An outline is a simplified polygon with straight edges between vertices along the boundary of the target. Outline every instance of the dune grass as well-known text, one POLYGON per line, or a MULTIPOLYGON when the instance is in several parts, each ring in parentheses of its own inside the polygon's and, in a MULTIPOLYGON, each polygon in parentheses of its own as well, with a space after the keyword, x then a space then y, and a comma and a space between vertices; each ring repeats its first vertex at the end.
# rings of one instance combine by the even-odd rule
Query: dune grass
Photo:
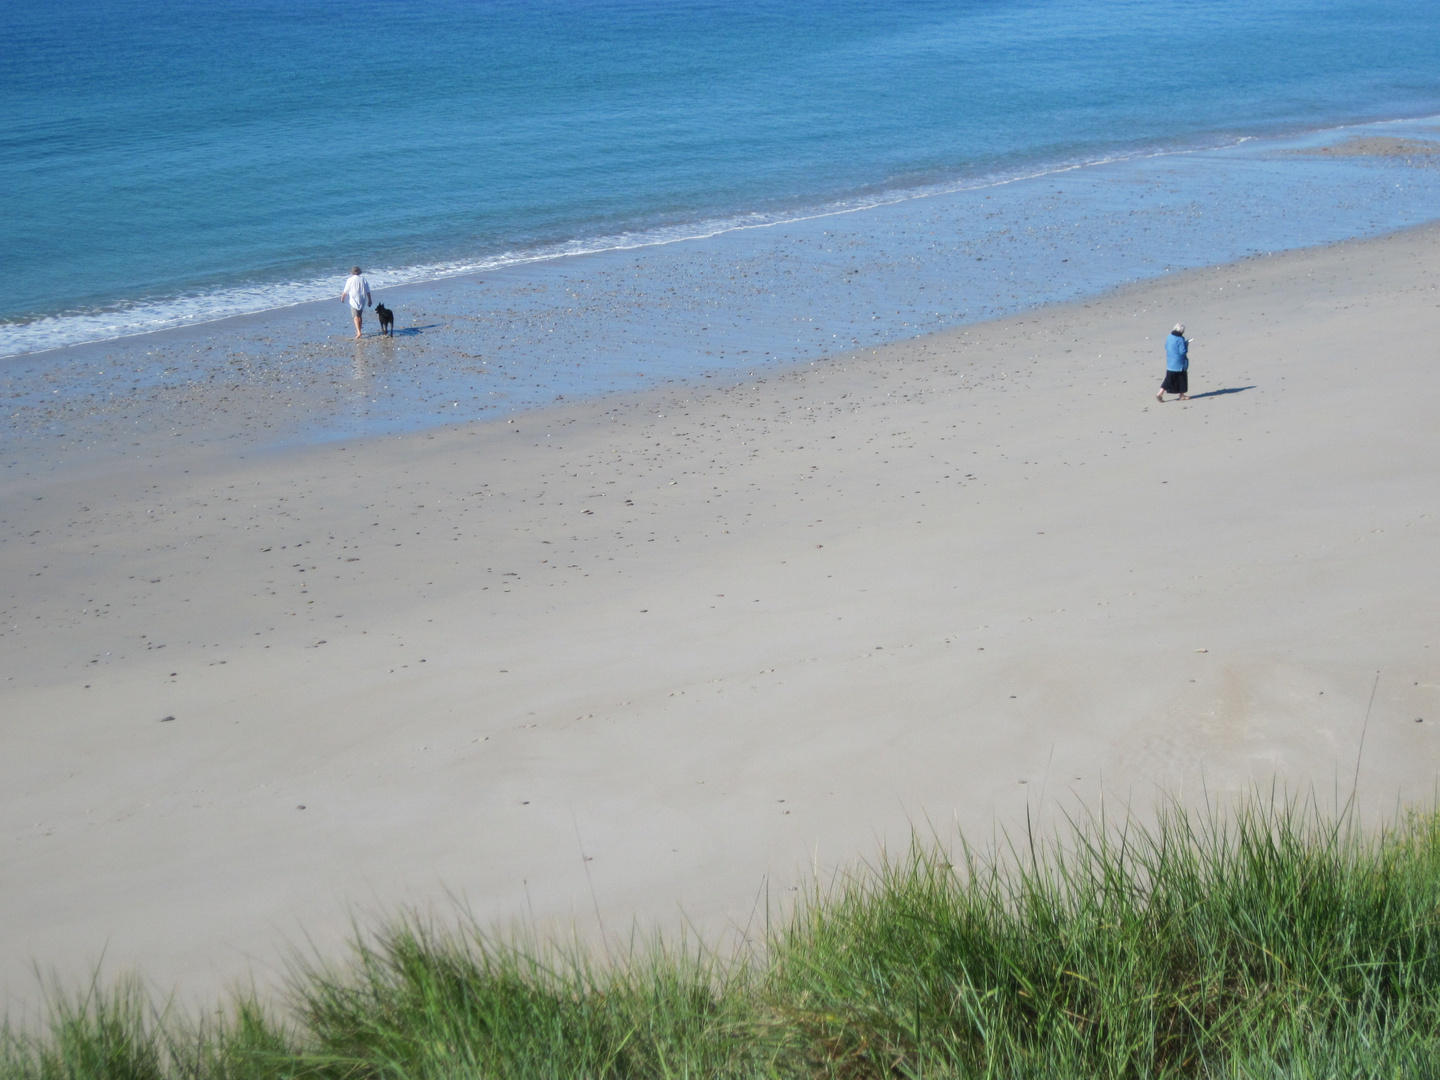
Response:
POLYGON ((1192 815, 1172 808, 1147 828, 1084 820, 1050 841, 985 853, 916 840, 905 854, 860 867, 809 894, 748 952, 721 957, 702 948, 650 939, 606 955, 405 917, 357 937, 346 956, 297 964, 286 997, 268 1005, 242 994, 201 1022, 154 1003, 133 980, 53 999, 47 1028, 0 1033, 0 1072, 17 1080, 176 1080, 474 1078, 929 1077, 1440 1077, 1440 815, 1414 815, 1370 835, 1311 809, 1254 797, 1226 815, 1192 815))

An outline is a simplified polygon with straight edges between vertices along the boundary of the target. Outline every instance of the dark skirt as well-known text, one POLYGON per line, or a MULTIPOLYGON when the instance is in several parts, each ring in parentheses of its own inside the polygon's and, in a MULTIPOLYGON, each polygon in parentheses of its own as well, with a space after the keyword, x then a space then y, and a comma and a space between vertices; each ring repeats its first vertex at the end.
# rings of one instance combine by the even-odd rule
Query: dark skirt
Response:
POLYGON ((1163 393, 1182 394, 1188 394, 1188 371, 1173 371, 1167 370, 1162 387, 1163 393))

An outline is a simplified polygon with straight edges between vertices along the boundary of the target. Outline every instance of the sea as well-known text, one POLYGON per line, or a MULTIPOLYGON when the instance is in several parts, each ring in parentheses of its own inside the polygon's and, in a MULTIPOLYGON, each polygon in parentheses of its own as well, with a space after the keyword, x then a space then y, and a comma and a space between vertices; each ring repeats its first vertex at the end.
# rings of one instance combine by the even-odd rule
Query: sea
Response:
MULTIPOLYGON (((52 0, 0 0, 8 40, 0 61, 6 120, 0 127, 0 357, 38 356, 6 375, 14 399, 40 391, 26 381, 78 345, 294 310, 325 299, 334 336, 349 330, 335 297, 351 264, 361 264, 378 293, 419 282, 478 281, 471 353, 535 389, 526 402, 620 386, 619 375, 677 377, 800 359, 923 333, 1198 265, 1383 232, 1440 218, 1440 158, 1324 156, 1309 152, 1362 136, 1440 140, 1440 5, 1433 0, 480 0, 52 0)), ((421 335, 423 313, 401 310, 403 327, 421 335)), ((461 401, 463 387, 444 383, 431 395, 461 401)), ((474 391, 466 416, 497 403, 474 391)), ((397 409, 433 415, 431 398, 397 409)), ((416 369, 416 386, 445 381, 416 369)))

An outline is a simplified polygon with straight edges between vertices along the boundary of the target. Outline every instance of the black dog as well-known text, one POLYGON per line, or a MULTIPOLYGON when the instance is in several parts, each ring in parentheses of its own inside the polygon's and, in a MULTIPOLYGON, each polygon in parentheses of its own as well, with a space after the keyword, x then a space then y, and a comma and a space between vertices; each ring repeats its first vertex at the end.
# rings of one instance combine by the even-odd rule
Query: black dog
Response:
POLYGON ((393 336, 394 313, 381 303, 377 302, 374 309, 379 321, 381 333, 393 336))

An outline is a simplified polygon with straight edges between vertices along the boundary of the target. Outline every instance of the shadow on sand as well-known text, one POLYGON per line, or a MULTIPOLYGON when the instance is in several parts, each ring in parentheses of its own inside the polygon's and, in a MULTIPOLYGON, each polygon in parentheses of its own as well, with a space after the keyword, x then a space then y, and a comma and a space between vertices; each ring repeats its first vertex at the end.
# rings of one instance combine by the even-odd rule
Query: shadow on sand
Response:
POLYGON ((1256 388, 1256 385, 1218 389, 1199 394, 1195 394, 1189 395, 1189 400, 1193 401, 1201 399, 1238 393, 1256 388))
POLYGON ((397 328, 393 331, 395 336, 411 336, 419 334, 429 329, 438 327, 441 324, 428 324, 421 326, 413 326, 402 328, 397 328))

